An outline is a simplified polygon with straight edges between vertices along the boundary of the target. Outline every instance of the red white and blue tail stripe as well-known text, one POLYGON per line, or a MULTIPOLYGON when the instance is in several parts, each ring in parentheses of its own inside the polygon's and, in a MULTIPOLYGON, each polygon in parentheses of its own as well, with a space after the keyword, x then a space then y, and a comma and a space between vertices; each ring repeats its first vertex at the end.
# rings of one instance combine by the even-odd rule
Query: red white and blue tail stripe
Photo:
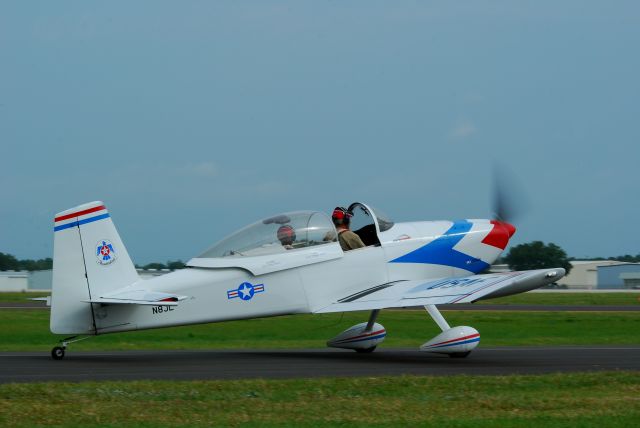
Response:
POLYGON ((76 207, 70 210, 64 211, 56 215, 54 219, 54 232, 57 232, 79 226, 85 224, 109 218, 110 216, 106 208, 102 202, 96 201, 76 207))

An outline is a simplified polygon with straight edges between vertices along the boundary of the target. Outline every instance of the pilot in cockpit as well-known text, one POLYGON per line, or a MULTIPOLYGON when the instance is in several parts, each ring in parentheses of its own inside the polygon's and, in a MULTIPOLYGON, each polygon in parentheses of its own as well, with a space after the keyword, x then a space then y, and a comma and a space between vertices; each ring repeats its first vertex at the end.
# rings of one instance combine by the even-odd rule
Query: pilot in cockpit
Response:
POLYGON ((294 249, 293 243, 295 242, 296 236, 295 231, 293 227, 289 225, 281 225, 277 231, 277 237, 280 242, 285 249, 294 249))
POLYGON ((343 207, 336 207, 333 212, 332 216, 332 220, 338 232, 338 239, 343 251, 347 251, 359 248, 365 247, 365 245, 360 237, 349 228, 350 224, 350 220, 353 215, 352 213, 343 207))

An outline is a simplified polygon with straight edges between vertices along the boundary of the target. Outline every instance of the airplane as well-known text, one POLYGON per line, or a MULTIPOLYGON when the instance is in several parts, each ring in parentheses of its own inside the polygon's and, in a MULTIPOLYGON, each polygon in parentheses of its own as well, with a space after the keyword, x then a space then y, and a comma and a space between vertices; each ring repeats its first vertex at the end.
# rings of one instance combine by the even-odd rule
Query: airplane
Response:
POLYGON ((95 201, 60 212, 54 217, 54 247, 50 326, 51 333, 69 336, 52 349, 51 357, 60 361, 71 343, 102 334, 176 326, 295 314, 314 314, 355 311, 370 311, 369 319, 349 328, 327 341, 327 346, 365 353, 374 351, 386 338, 386 329, 376 321, 381 309, 423 306, 442 332, 420 346, 419 350, 465 358, 480 342, 480 333, 471 326, 449 326, 436 305, 467 303, 524 292, 555 282, 566 273, 562 268, 483 274, 504 250, 515 231, 515 227, 501 219, 469 219, 453 221, 394 222, 379 210, 365 203, 355 202, 347 208, 351 228, 362 240, 364 247, 347 251, 342 250, 334 223, 329 215, 318 211, 296 211, 270 216, 233 233, 186 263, 186 268, 149 279, 140 278, 103 202, 95 201))

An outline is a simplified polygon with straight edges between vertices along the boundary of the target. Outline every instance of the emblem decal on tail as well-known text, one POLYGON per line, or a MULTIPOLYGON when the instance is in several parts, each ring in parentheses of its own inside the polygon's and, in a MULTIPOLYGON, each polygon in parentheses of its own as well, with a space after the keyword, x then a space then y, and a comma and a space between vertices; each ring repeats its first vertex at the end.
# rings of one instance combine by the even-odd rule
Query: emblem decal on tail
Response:
POLYGON ((108 265, 114 262, 117 257, 116 252, 111 242, 107 240, 102 240, 97 243, 96 256, 98 264, 103 265, 108 265))

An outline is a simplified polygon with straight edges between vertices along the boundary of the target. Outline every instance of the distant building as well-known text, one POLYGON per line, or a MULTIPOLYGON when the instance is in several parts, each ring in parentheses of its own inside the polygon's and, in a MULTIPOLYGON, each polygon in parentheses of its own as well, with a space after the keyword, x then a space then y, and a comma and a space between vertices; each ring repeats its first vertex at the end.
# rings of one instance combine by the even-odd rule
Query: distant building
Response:
MULTIPOLYGON (((51 290, 52 282, 52 270, 45 270, 41 271, 0 271, 0 292, 17 292, 46 290, 51 290)), ((170 272, 170 269, 152 270, 137 269, 139 275, 141 279, 148 279, 157 276, 163 275, 170 272)))
MULTIPOLYGON (((581 261, 571 261, 572 268, 569 274, 560 279, 557 283, 558 287, 546 287, 549 288, 564 288, 580 290, 615 289, 621 290, 626 289, 640 289, 640 263, 629 263, 612 260, 597 260, 581 261)), ((498 273, 507 272, 510 270, 507 264, 497 264, 491 266, 490 273, 498 273)))
POLYGON ((0 271, 0 292, 17 292, 26 291, 28 288, 29 271, 0 271))
POLYGON ((31 290, 50 290, 52 282, 52 270, 44 270, 42 271, 36 271, 30 272, 29 278, 28 289, 31 290))
POLYGON ((511 270, 508 264, 493 264, 495 265, 491 265, 491 266, 488 273, 501 273, 510 272, 511 270))
POLYGON ((597 289, 640 289, 640 263, 620 263, 618 264, 598 267, 597 275, 598 277, 597 289))
POLYGON ((42 271, 0 271, 0 292, 22 292, 27 291, 50 290, 52 281, 52 270, 46 270, 42 271))
POLYGON ((636 284, 640 289, 640 263, 626 263, 613 260, 597 260, 593 261, 571 261, 572 267, 570 273, 558 281, 558 285, 563 285, 571 289, 631 289, 636 284))
POLYGON ((571 261, 572 268, 569 274, 560 279, 557 283, 571 289, 596 289, 598 284, 598 267, 618 264, 621 262, 608 260, 596 260, 594 261, 571 261))

